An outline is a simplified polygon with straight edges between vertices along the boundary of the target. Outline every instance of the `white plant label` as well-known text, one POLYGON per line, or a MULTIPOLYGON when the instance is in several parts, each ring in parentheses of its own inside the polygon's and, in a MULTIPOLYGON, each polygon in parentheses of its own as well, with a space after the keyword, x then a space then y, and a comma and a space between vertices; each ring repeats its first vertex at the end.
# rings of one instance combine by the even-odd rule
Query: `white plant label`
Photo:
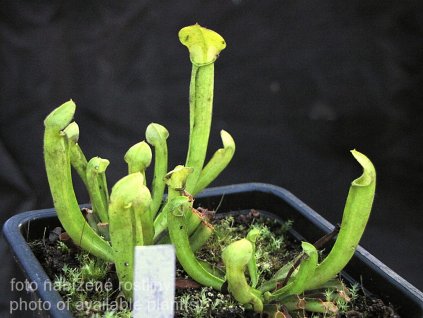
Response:
POLYGON ((134 277, 133 318, 147 317, 164 318, 174 318, 175 275, 175 250, 173 245, 153 245, 151 246, 136 246, 134 260, 134 277))

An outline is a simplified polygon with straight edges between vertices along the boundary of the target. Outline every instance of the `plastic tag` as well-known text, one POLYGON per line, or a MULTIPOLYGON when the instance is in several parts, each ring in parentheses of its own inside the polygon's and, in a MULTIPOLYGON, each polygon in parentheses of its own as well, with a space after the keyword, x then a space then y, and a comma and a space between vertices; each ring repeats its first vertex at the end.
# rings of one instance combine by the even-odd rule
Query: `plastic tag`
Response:
POLYGON ((174 317, 175 276, 175 250, 173 245, 154 245, 150 246, 135 246, 134 272, 133 317, 138 318, 144 317, 169 318, 174 317))

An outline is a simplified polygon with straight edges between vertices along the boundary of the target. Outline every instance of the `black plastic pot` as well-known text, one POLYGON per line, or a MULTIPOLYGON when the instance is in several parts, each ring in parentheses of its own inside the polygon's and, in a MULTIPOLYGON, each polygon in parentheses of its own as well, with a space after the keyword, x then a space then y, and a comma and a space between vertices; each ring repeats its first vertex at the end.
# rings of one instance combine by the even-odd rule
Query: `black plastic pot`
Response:
MULTIPOLYGON (((248 183, 207 189, 197 197, 196 204, 212 209, 219 207, 219 212, 239 211, 253 209, 270 213, 276 218, 285 220, 289 219, 294 221, 292 235, 299 240, 315 241, 333 229, 332 225, 288 191, 280 187, 257 183, 248 183)), ((38 286, 37 290, 28 293, 28 298, 40 304, 41 310, 34 312, 36 317, 51 317, 64 318, 73 316, 66 309, 62 309, 64 303, 59 294, 53 289, 49 288, 45 289, 39 286, 51 286, 50 280, 27 244, 27 240, 35 238, 41 238, 46 231, 60 225, 55 213, 54 209, 26 212, 12 217, 4 224, 3 233, 24 275, 33 286, 38 286)), ((398 306, 398 313, 403 317, 407 318, 411 317, 416 318, 423 317, 423 293, 402 278, 361 247, 358 247, 357 251, 343 274, 347 279, 362 282, 365 288, 386 302, 390 302, 398 306)), ((23 317, 22 312, 16 316, 23 317)))

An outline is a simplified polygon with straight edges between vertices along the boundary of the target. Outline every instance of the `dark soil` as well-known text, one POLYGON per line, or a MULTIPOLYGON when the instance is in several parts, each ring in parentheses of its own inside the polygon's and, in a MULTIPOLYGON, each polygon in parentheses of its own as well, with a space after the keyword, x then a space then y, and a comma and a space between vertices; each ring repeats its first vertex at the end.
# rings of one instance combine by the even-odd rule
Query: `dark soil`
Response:
MULTIPOLYGON (((175 307, 175 317, 228 317, 232 318, 245 317, 259 317, 258 315, 238 304, 231 295, 200 286, 189 278, 182 269, 178 267, 177 272, 175 307)), ((46 237, 29 243, 34 253, 43 266, 52 281, 56 281, 65 274, 63 268, 80 269, 89 259, 96 261, 73 244, 66 237, 58 227, 46 237)), ((250 225, 256 223, 265 224, 275 235, 283 238, 282 245, 278 252, 267 256, 277 269, 284 263, 298 255, 300 248, 297 242, 287 233, 290 226, 261 216, 259 212, 252 210, 247 214, 241 215, 231 219, 231 235, 235 237, 244 237, 250 225)), ((340 318, 400 318, 391 304, 386 304, 380 299, 364 294, 360 287, 355 298, 349 303, 347 310, 333 317, 340 318)), ((77 294, 70 295, 69 290, 58 290, 64 298, 71 297, 90 297, 90 301, 96 297, 104 297, 115 304, 122 300, 122 296, 118 290, 118 281, 113 265, 103 263, 99 266, 106 266, 106 275, 98 279, 103 284, 109 283, 112 287, 100 296, 85 292, 85 296, 77 294)), ((71 308, 76 317, 99 317, 103 316, 104 308, 95 307, 71 308)), ((212 251, 216 246, 208 246, 197 253, 198 257, 222 267, 220 259, 220 253, 212 251), (219 258, 213 259, 215 253, 219 258)), ((107 317, 129 317, 130 311, 126 305, 121 308, 113 306, 112 311, 116 314, 107 317), (114 312, 126 308, 121 313, 114 312)), ((303 312, 299 312, 291 316, 297 318, 311 317, 316 318, 329 318, 329 316, 321 314, 307 315, 303 312)), ((264 271, 262 276, 266 279, 270 278, 273 273, 264 271)), ((227 222, 227 218, 218 218, 214 223, 227 222)), ((216 243, 216 239, 212 239, 212 245, 216 243)), ((98 298, 98 302, 104 301, 98 298)), ((286 314, 287 318, 292 317, 286 314)))

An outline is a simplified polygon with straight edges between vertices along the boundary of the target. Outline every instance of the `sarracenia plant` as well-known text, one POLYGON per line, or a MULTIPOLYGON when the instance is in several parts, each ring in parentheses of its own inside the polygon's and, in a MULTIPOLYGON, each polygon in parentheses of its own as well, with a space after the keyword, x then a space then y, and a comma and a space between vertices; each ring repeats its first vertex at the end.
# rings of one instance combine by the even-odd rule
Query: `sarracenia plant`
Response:
POLYGON ((340 298, 347 297, 341 283, 334 278, 346 265, 353 255, 365 228, 370 213, 375 190, 375 168, 366 156, 353 149, 352 154, 361 165, 364 171, 361 177, 352 182, 337 240, 328 255, 319 263, 317 246, 306 242, 302 243, 303 252, 276 272, 273 278, 259 284, 255 243, 261 232, 253 228, 245 238, 232 243, 222 251, 222 259, 226 269, 225 274, 215 270, 210 264, 197 259, 195 253, 214 232, 208 218, 193 207, 193 196, 209 185, 228 165, 235 153, 235 143, 230 134, 225 131, 221 132, 223 147, 217 150, 206 164, 206 156, 212 116, 214 77, 214 63, 226 44, 220 35, 197 24, 182 29, 179 33, 179 40, 189 49, 192 71, 189 94, 190 122, 189 144, 185 165, 179 165, 168 172, 168 130, 160 124, 152 123, 146 128, 145 139, 130 148, 123 158, 128 166, 128 174, 116 183, 109 194, 106 173, 110 161, 97 157, 87 160, 79 144, 79 127, 73 120, 76 108, 72 100, 65 103, 49 114, 45 119, 44 152, 46 170, 55 208, 63 227, 75 244, 101 259, 114 263, 125 296, 131 300, 135 246, 165 243, 171 243, 175 246, 177 259, 188 275, 200 284, 220 290, 227 290, 241 303, 257 312, 267 311, 273 315, 280 310, 305 310, 330 313, 337 311, 335 303, 319 298, 319 289, 331 290, 340 298), (92 205, 92 210, 82 215, 73 188, 71 167, 77 172, 87 189, 92 205), (154 160, 154 173, 150 188, 145 172, 154 160))

